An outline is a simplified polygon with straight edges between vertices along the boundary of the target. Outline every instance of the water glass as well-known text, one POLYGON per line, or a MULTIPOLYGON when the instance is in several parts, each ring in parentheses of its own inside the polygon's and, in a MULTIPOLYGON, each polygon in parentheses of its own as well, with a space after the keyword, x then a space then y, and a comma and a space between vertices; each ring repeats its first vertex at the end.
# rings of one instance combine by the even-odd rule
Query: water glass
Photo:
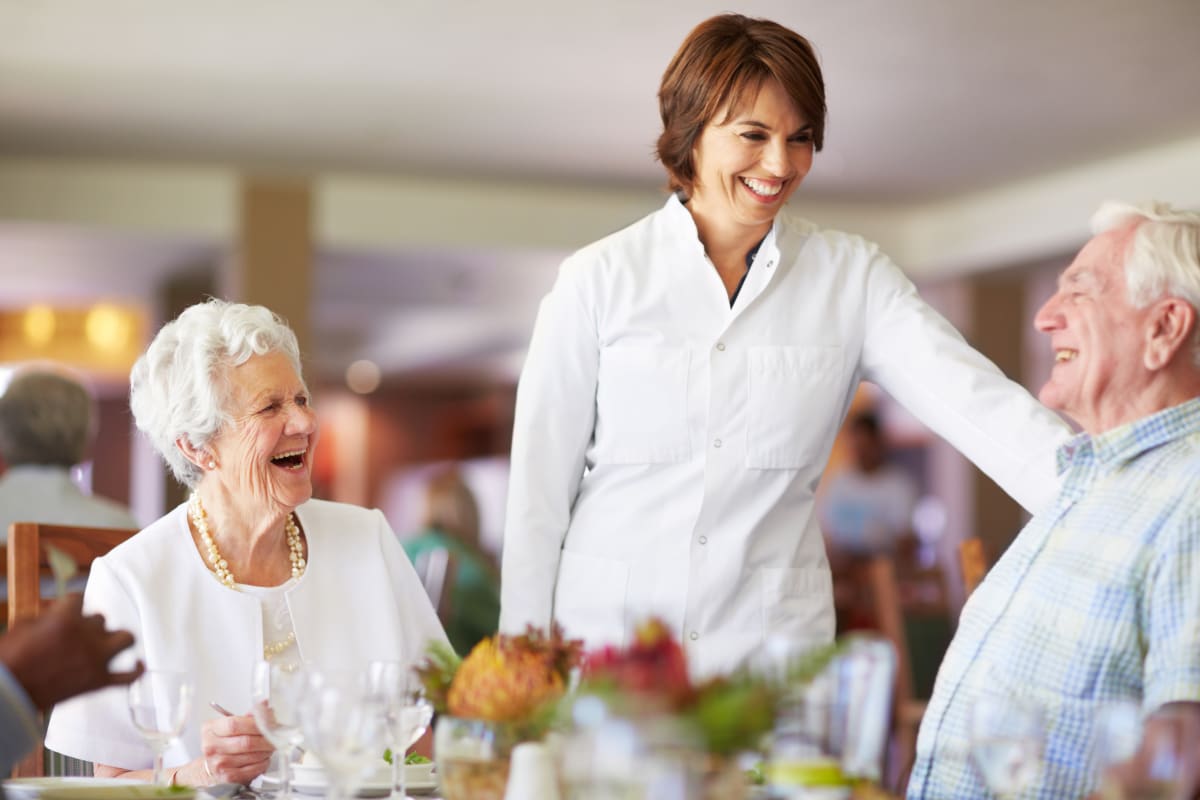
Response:
POLYGON ((276 749, 280 762, 279 797, 285 800, 291 797, 291 757, 303 740, 300 716, 300 704, 306 688, 307 674, 293 665, 267 661, 262 661, 255 664, 252 671, 251 708, 254 719, 261 733, 276 749))
POLYGON ((341 800, 350 796, 387 746, 385 715, 377 697, 367 691, 365 676, 359 672, 323 671, 309 670, 305 694, 300 704, 301 729, 306 747, 318 757, 327 775, 327 800, 341 800))
POLYGON ((1045 729, 1042 712, 1038 706, 1008 695, 983 694, 977 698, 970 714, 969 733, 971 754, 983 780, 990 790, 1002 797, 1014 797, 1034 785, 1041 774, 1041 760, 1045 739, 1045 729))
POLYGON ((432 705, 425 696, 422 683, 409 665, 396 661, 375 661, 368 666, 367 687, 382 708, 385 721, 388 744, 392 758, 392 798, 402 800, 407 797, 405 760, 408 749, 420 739, 427 729, 433 717, 432 705))
POLYGON ((1095 719, 1094 752, 1099 775, 1100 796, 1107 800, 1171 800, 1191 798, 1200 786, 1200 722, 1193 713, 1164 710, 1155 714, 1143 724, 1139 704, 1128 702, 1105 706, 1095 719))
POLYGON ((147 670, 129 686, 128 703, 134 726, 153 750, 153 783, 158 786, 164 786, 163 755, 170 742, 181 734, 189 714, 193 689, 193 685, 185 673, 155 670, 147 670))

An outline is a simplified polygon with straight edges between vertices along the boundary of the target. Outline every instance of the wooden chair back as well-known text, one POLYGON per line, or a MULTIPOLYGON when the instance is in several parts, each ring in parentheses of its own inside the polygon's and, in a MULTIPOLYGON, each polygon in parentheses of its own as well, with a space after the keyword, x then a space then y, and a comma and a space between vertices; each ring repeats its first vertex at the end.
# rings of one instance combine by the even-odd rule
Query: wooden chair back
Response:
POLYGON ((963 540, 959 546, 959 564, 962 577, 964 592, 964 599, 969 596, 982 581, 988 570, 988 563, 982 540, 977 537, 971 537, 963 540))
POLYGON ((875 621, 880 632, 892 642, 897 656, 897 667, 894 690, 891 732, 890 739, 892 743, 886 768, 885 783, 897 789, 911 767, 915 754, 916 735, 927 703, 916 696, 915 683, 911 653, 905 619, 905 609, 894 560, 889 555, 871 557, 862 567, 863 578, 870 590, 875 621))
MULTIPOLYGON (((136 533, 136 529, 119 529, 21 522, 10 525, 7 547, 7 583, 8 599, 7 620, 10 628, 20 621, 38 616, 48 600, 41 596, 41 580, 51 575, 45 545, 50 544, 73 558, 82 574, 86 574, 95 558, 100 557, 136 533)), ((12 777, 41 777, 45 772, 42 746, 40 741, 32 753, 14 767, 12 777)))

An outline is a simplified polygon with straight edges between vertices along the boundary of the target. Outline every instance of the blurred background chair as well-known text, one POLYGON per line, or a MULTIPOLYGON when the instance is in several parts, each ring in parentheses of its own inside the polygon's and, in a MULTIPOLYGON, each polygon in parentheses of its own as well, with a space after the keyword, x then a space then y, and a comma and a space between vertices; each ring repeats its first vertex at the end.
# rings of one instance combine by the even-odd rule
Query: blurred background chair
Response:
MULTIPOLYGON (((7 550, 8 624, 10 628, 22 620, 38 616, 44 604, 52 598, 43 597, 42 580, 52 576, 46 546, 51 545, 73 559, 81 574, 86 574, 93 560, 103 555, 136 533, 136 529, 114 528, 100 528, 27 522, 15 522, 10 525, 7 550)), ((44 751, 40 743, 32 753, 14 768, 12 777, 36 777, 46 775, 92 775, 91 764, 44 751)))
POLYGON ((414 567, 440 619, 444 621, 450 618, 453 605, 452 588, 456 576, 457 562, 453 554, 446 547, 435 547, 418 553, 413 559, 414 567))
POLYGON ((964 598, 969 596, 982 581, 988 570, 988 563, 982 540, 977 537, 971 537, 963 540, 959 546, 959 559, 964 591, 964 598))
POLYGON ((868 589, 871 598, 876 627, 894 646, 897 657, 897 667, 894 685, 890 745, 885 767, 885 781, 890 788, 897 788, 902 776, 908 773, 915 755, 916 735, 926 707, 926 700, 918 695, 913 665, 913 652, 903 590, 893 559, 886 556, 875 556, 861 566, 861 581, 868 589))
POLYGON ((425 485, 423 529, 402 543, 417 570, 435 607, 452 646, 463 657, 480 641, 496 632, 499 619, 499 567, 481 545, 479 509, 473 493, 456 467, 450 467, 433 474, 425 485))

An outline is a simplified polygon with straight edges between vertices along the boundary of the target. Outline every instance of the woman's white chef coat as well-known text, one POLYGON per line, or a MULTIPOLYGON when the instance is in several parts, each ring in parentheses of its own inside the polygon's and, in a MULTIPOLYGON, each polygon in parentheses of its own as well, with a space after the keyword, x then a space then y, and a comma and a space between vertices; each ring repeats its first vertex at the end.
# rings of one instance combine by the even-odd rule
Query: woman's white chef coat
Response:
POLYGON ((661 615, 683 640, 696 676, 727 670, 745 661, 771 635, 824 643, 834 634, 831 578, 814 512, 814 490, 860 378, 874 382, 956 447, 1031 512, 1053 497, 1056 486, 1053 448, 1071 433, 1064 423, 970 347, 946 321, 920 299, 910 281, 871 242, 780 214, 759 249, 733 308, 685 207, 673 196, 661 210, 569 257, 541 306, 518 392, 503 564, 501 629, 511 632, 555 619, 589 647, 627 641, 634 626, 648 615, 661 615))

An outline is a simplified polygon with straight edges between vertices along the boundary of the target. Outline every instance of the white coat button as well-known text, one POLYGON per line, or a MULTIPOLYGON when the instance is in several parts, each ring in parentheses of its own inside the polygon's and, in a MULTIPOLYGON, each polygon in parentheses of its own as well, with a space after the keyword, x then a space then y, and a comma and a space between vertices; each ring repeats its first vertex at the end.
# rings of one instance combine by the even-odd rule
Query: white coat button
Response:
POLYGON ((715 439, 712 445, 716 448, 720 448, 722 445, 722 440, 720 439, 715 439))
POLYGON ((726 348, 725 344, 722 342, 718 342, 715 348, 719 351, 724 351, 726 348))
POLYGON ((694 641, 698 639, 699 637, 699 633, 695 631, 692 631, 689 636, 690 639, 694 641))
POLYGON ((773 260, 769 260, 766 265, 768 269, 773 267, 775 262, 773 260))
POLYGON ((701 545, 705 545, 708 541, 706 536, 700 536, 698 540, 701 545))

